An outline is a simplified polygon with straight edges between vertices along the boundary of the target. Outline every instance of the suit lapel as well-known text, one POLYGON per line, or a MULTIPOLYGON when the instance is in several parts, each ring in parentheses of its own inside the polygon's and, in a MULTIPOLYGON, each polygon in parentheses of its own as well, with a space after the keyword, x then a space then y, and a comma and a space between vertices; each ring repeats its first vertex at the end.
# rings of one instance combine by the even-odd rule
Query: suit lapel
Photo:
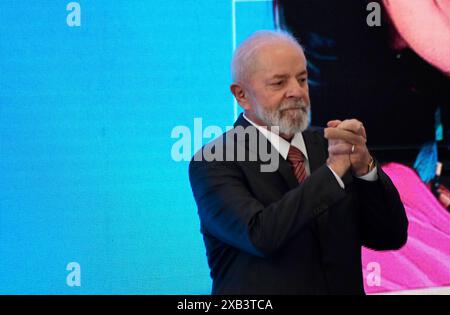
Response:
MULTIPOLYGON (((292 189, 299 185, 288 161, 286 161, 278 152, 278 160, 279 162, 278 171, 274 173, 274 175, 278 173, 281 176, 291 190, 292 189)), ((252 126, 243 116, 243 114, 240 114, 233 127, 241 126, 245 128, 252 126)), ((267 141, 268 147, 266 152, 274 152, 275 148, 271 145, 270 141, 267 141)), ((246 137, 245 142, 245 146, 246 150, 250 150, 248 140, 246 137)), ((257 132, 258 138, 265 136, 258 131, 257 132)), ((258 164, 262 163, 261 162, 258 156, 258 164)), ((253 152, 257 154, 259 152, 253 152)))
POLYGON ((314 136, 313 132, 309 129, 302 132, 308 156, 309 165, 311 174, 321 166, 325 163, 327 158, 325 150, 318 137, 314 136))
POLYGON ((298 182, 295 176, 292 168, 288 161, 286 160, 280 155, 278 172, 279 172, 289 187, 289 189, 292 189, 298 186, 298 182))

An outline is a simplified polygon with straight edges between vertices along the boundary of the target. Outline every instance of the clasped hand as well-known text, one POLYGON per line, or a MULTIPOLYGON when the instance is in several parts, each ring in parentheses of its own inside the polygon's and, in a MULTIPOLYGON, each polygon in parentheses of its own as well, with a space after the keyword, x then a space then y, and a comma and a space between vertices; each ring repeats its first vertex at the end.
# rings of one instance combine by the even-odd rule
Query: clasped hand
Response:
POLYGON ((328 140, 328 147, 329 157, 326 164, 339 176, 341 177, 350 169, 355 176, 362 176, 368 173, 368 166, 372 158, 366 145, 367 138, 364 126, 361 122, 355 119, 343 120, 345 121, 335 120, 329 121, 327 124, 328 127, 324 129, 325 136, 328 140))

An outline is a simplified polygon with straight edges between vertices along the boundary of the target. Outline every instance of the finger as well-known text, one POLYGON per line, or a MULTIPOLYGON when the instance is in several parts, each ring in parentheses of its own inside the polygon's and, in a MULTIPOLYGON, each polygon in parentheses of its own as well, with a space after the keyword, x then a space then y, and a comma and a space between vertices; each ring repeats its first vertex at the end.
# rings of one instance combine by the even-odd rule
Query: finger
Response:
POLYGON ((325 128, 324 133, 325 133, 325 137, 329 140, 343 140, 351 144, 355 144, 356 145, 361 144, 365 144, 366 141, 365 138, 352 132, 338 128, 325 128))
POLYGON ((336 127, 343 129, 351 131, 359 135, 363 135, 364 131, 363 130, 363 124, 359 121, 355 119, 351 119, 349 120, 345 120, 340 124, 336 127))
POLYGON ((352 126, 351 128, 341 127, 343 126, 338 126, 337 128, 351 132, 364 138, 365 140, 366 138, 366 136, 364 127, 360 126, 361 127, 352 126))
POLYGON ((325 131, 325 138, 326 138, 330 141, 335 141, 340 140, 346 142, 350 144, 361 145, 365 145, 366 141, 361 135, 357 135, 354 133, 346 130, 335 128, 327 128, 325 131))
POLYGON ((366 139, 367 139, 366 132, 364 126, 362 126, 362 136, 366 139))
POLYGON ((329 127, 336 127, 343 121, 337 120, 332 120, 328 122, 327 125, 329 127))
POLYGON ((345 120, 342 122, 340 127, 342 128, 356 132, 360 130, 362 126, 362 123, 355 119, 348 119, 350 120, 345 120))
POLYGON ((351 154, 352 147, 353 145, 346 143, 342 143, 334 145, 328 147, 328 151, 330 155, 340 155, 344 154, 346 155, 351 154))
POLYGON ((329 139, 328 144, 330 145, 334 145, 340 143, 347 143, 346 141, 339 139, 329 139))

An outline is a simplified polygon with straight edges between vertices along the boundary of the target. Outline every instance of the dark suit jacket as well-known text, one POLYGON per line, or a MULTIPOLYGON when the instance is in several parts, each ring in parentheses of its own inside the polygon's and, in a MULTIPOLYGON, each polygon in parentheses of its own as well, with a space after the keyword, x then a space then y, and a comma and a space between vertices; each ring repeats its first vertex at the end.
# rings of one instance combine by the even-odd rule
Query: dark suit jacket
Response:
MULTIPOLYGON (((347 173, 343 178, 345 190, 340 187, 336 179, 325 163, 328 155, 327 141, 323 136, 323 129, 307 129, 303 134, 309 158, 311 174, 303 184, 299 185, 288 162, 280 157, 278 170, 274 172, 260 172, 261 161, 196 161, 194 157, 189 166, 189 175, 194 197, 196 201, 213 284, 212 294, 364 294, 361 257, 361 246, 379 250, 399 249, 406 243, 408 222, 398 192, 387 175, 378 167, 378 180, 374 182, 363 181, 347 173)), ((227 133, 201 149, 196 156, 211 145, 230 150, 229 143, 249 151, 248 138, 243 141, 225 141, 227 133)), ((250 125, 241 114, 234 126, 246 127, 250 125)), ((275 150, 269 143, 268 149, 275 150)))

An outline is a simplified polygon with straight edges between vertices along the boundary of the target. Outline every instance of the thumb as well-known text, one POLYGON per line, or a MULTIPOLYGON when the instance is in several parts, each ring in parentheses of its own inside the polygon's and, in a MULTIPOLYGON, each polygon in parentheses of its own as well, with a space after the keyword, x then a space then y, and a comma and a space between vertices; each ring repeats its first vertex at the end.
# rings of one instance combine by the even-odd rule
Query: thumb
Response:
POLYGON ((328 121, 327 126, 333 128, 338 126, 342 121, 338 120, 330 120, 332 121, 328 121))

